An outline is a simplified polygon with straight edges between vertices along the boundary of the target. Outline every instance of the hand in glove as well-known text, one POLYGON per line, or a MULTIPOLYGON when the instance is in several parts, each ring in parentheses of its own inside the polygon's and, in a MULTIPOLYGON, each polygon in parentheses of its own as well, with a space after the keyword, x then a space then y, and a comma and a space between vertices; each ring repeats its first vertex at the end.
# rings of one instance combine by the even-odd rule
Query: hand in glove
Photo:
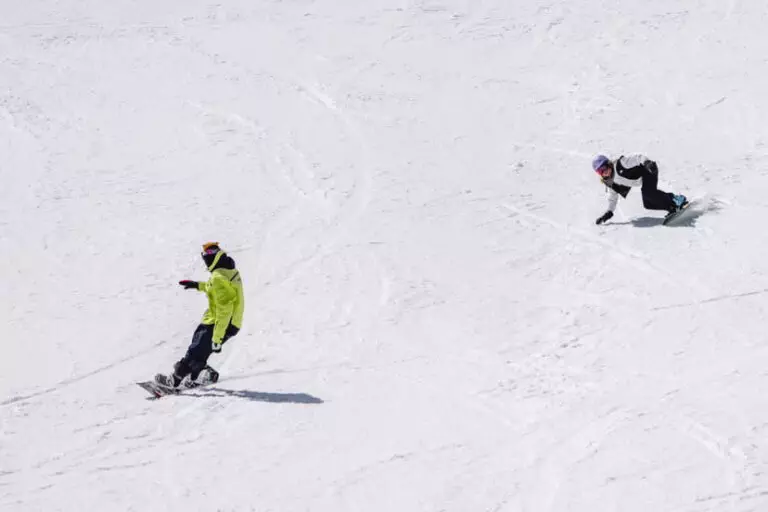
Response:
POLYGON ((221 351, 222 347, 222 343, 221 340, 213 340, 212 343, 212 351, 216 353, 222 352, 221 351))
POLYGON ((198 282, 189 280, 181 280, 183 281, 179 281, 179 286, 180 285, 186 289, 193 289, 197 290, 198 288, 198 282))
POLYGON ((613 217, 613 212, 611 211, 606 211, 603 215, 596 220, 596 224, 599 225, 603 224, 605 222, 613 217))

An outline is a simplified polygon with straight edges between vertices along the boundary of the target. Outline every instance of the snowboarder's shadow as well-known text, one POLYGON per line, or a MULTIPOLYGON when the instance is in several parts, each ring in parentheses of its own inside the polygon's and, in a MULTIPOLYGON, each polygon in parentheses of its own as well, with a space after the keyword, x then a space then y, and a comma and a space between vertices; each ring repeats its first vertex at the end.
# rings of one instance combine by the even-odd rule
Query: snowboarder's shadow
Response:
POLYGON ((627 221, 621 222, 613 222, 612 225, 631 225, 635 227, 644 228, 659 226, 663 224, 663 218, 655 217, 640 217, 638 218, 634 218, 627 221))
POLYGON ((217 387, 207 387, 195 393, 189 392, 183 393, 184 396, 207 397, 222 397, 226 396, 246 399, 251 401, 277 403, 314 404, 321 404, 325 402, 322 399, 305 393, 280 393, 262 392, 247 390, 235 390, 217 387))
MULTIPOLYGON (((613 225, 631 225, 635 227, 642 228, 654 227, 663 225, 663 217, 648 217, 640 217, 631 219, 625 222, 614 222, 613 225)), ((691 212, 686 212, 685 217, 674 221, 667 225, 666 227, 694 227, 699 217, 705 213, 704 211, 689 211, 691 212)))

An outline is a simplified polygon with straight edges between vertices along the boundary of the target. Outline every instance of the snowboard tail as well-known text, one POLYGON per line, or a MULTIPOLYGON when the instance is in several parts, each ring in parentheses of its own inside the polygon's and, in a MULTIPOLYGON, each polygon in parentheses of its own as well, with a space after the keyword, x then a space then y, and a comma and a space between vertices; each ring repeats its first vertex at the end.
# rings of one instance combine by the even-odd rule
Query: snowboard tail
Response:
POLYGON ((148 399, 157 399, 167 395, 176 394, 180 393, 180 389, 167 386, 160 384, 155 381, 142 381, 135 383, 140 387, 145 390, 151 395, 148 399))
POLYGON ((684 205, 678 210, 674 212, 667 214, 664 218, 662 224, 667 225, 674 222, 684 216, 689 210, 694 202, 693 200, 688 202, 684 205))

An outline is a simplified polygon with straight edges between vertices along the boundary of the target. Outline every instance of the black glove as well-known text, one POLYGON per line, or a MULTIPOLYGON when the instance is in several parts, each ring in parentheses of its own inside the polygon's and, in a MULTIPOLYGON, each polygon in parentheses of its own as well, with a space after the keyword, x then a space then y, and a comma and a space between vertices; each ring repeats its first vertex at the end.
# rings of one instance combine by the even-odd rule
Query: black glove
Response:
POLYGON ((183 281, 179 281, 179 286, 180 285, 186 289, 193 289, 197 290, 198 288, 198 282, 189 280, 181 280, 183 281))
POLYGON ((605 222, 613 217, 613 212, 611 211, 606 211, 603 215, 596 220, 596 224, 599 225, 603 224, 605 222))

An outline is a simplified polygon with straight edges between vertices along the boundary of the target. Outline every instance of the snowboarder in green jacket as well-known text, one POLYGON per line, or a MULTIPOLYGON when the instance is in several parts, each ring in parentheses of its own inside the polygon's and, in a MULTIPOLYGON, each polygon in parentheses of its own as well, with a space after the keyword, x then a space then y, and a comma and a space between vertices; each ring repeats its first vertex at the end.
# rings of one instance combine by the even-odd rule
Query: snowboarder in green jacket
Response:
POLYGON ((239 332, 242 325, 244 309, 243 287, 240 272, 236 269, 234 260, 223 251, 217 242, 210 242, 203 245, 202 258, 211 276, 207 282, 200 282, 189 280, 183 280, 179 282, 182 287, 203 292, 207 295, 208 305, 200 324, 194 332, 191 343, 185 355, 175 364, 172 376, 157 375, 155 379, 159 384, 176 388, 184 381, 186 387, 193 387, 197 385, 218 382, 219 373, 207 364, 209 356, 214 352, 220 352, 224 343, 239 332), (206 374, 200 377, 204 369, 206 374))

